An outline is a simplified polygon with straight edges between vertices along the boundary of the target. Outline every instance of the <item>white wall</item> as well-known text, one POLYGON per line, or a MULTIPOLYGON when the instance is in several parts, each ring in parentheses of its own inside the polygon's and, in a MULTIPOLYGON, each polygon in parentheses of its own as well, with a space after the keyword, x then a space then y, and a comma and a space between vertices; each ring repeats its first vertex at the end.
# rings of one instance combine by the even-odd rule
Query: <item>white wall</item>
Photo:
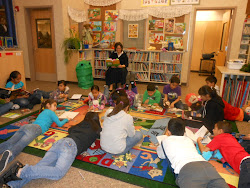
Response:
MULTIPOLYGON (((30 40, 30 36, 26 36, 25 22, 24 15, 24 7, 31 7, 48 5, 53 6, 54 11, 55 31, 56 46, 57 74, 58 79, 66 79, 66 70, 63 57, 63 52, 60 46, 64 38, 69 35, 69 19, 67 11, 67 6, 69 5, 73 8, 80 10, 88 10, 89 5, 84 4, 82 0, 52 0, 14 0, 14 6, 18 5, 20 8, 20 12, 16 13, 17 30, 20 48, 24 51, 25 72, 28 78, 30 74, 29 68, 29 64, 27 48, 27 40, 30 40)), ((187 35, 190 35, 187 39, 187 45, 188 52, 185 53, 183 62, 182 79, 184 83, 188 81, 188 75, 189 71, 190 63, 189 59, 191 54, 190 49, 192 45, 190 41, 193 35, 194 12, 195 8, 220 8, 237 7, 236 14, 235 24, 233 29, 232 43, 233 45, 231 46, 229 59, 233 59, 237 58, 240 47, 241 36, 244 22, 247 3, 247 0, 200 0, 200 5, 193 5, 193 10, 190 15, 185 17, 185 21, 187 25, 187 35)), ((142 9, 140 0, 123 0, 117 4, 117 9, 142 9)), ((117 33, 116 40, 122 40, 122 22, 118 20, 118 28, 117 33)))
POLYGON ((223 20, 223 16, 225 11, 223 10, 218 10, 216 11, 197 11, 196 17, 196 21, 221 21, 223 20))

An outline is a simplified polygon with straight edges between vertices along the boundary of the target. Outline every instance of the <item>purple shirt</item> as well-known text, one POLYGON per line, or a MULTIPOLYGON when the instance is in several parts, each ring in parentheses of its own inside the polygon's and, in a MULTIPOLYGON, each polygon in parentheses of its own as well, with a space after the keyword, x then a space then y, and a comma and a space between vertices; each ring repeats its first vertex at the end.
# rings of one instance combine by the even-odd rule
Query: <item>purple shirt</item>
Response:
POLYGON ((171 89, 170 84, 164 86, 163 93, 168 95, 168 100, 171 102, 175 101, 180 95, 181 97, 181 88, 182 87, 178 86, 174 89, 171 89))

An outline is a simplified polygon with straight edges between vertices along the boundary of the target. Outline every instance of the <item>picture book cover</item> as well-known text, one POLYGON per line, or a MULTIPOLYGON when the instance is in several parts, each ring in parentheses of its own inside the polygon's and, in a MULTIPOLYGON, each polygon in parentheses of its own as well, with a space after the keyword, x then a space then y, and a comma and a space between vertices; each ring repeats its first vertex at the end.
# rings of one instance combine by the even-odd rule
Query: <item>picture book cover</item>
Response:
POLYGON ((89 22, 90 26, 90 27, 92 30, 93 31, 102 31, 102 22, 100 21, 91 21, 93 22, 89 22))
POLYGON ((110 21, 117 21, 118 19, 118 10, 106 10, 105 13, 105 20, 110 21))
POLYGON ((5 37, 5 44, 6 48, 13 48, 13 38, 11 37, 5 37))
POLYGON ((101 43, 110 43, 108 44, 113 43, 115 42, 115 32, 103 32, 102 37, 102 39, 101 43))
POLYGON ((93 33, 93 43, 99 43, 101 38, 101 33, 93 33))
POLYGON ((155 31, 163 31, 164 24, 164 20, 155 20, 155 31))
POLYGON ((175 26, 174 33, 179 34, 185 34, 186 28, 185 23, 175 23, 175 26))
POLYGON ((173 33, 174 31, 175 19, 173 18, 169 18, 171 19, 165 19, 165 33, 173 33))
POLYGON ((103 26, 103 31, 105 32, 116 31, 116 22, 114 21, 104 21, 103 26))
POLYGON ((128 24, 128 38, 138 38, 138 24, 128 24))
POLYGON ((149 20, 149 30, 155 30, 155 21, 157 20, 149 20))
POLYGON ((100 8, 96 8, 94 9, 88 9, 88 18, 91 19, 101 19, 101 9, 100 8))
POLYGON ((183 49, 183 38, 181 37, 177 37, 165 36, 165 43, 168 44, 169 42, 173 42, 175 48, 178 49, 183 49))
POLYGON ((149 36, 149 43, 152 44, 161 44, 164 39, 163 33, 150 33, 149 36))

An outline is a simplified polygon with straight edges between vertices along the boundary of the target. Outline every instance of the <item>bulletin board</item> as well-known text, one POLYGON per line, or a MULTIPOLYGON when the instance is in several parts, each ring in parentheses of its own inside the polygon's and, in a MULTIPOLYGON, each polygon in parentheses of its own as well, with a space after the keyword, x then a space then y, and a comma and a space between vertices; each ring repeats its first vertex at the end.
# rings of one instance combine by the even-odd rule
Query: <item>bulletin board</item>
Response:
POLYGON ((134 47, 138 49, 144 49, 145 33, 145 20, 140 20, 142 21, 123 21, 123 42, 124 48, 129 48, 134 47), (128 25, 130 24, 138 24, 138 38, 129 38, 128 35, 128 25))

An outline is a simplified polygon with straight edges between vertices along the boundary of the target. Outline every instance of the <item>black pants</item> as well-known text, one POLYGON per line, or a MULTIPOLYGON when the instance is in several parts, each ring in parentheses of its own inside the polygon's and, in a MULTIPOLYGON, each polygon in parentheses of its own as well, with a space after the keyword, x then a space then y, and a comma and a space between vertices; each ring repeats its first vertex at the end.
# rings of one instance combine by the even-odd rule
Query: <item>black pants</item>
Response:
POLYGON ((128 73, 127 68, 108 68, 108 70, 106 72, 106 85, 116 84, 121 83, 122 85, 126 83, 126 79, 127 73, 128 73))
POLYGON ((246 158, 248 159, 243 160, 240 166, 241 169, 240 174, 238 188, 249 188, 250 186, 250 158, 246 158))

